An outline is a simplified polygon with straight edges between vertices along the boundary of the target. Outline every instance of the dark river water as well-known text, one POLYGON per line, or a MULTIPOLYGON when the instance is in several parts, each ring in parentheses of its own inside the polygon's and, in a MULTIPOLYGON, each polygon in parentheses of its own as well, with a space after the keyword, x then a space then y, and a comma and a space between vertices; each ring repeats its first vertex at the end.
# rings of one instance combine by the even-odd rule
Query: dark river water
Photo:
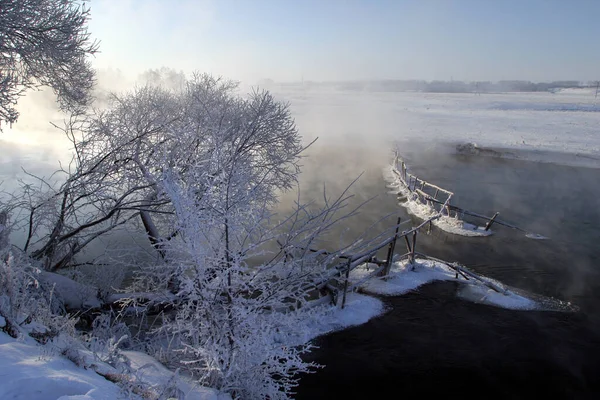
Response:
MULTIPOLYGON (((489 216, 498 210, 500 219, 549 238, 545 240, 530 240, 521 232, 494 225, 494 235, 486 238, 465 238, 436 231, 419 237, 418 251, 450 261, 457 261, 480 273, 520 289, 570 302, 579 309, 574 312, 537 311, 515 311, 474 303, 458 298, 456 283, 442 282, 430 284, 403 296, 382 298, 390 311, 362 325, 327 335, 315 340, 318 347, 309 358, 326 366, 315 373, 303 376, 296 399, 368 398, 424 398, 428 395, 443 395, 451 398, 556 399, 600 398, 600 170, 480 156, 470 156, 417 151, 403 153, 414 174, 456 192, 454 204, 489 216)), ((410 218, 388 191, 380 169, 388 157, 386 153, 378 158, 379 162, 356 163, 357 167, 365 166, 365 174, 353 189, 358 201, 378 193, 349 228, 357 232, 386 215, 393 217, 375 225, 374 231, 393 225, 396 216, 410 218)), ((351 173, 356 171, 342 161, 330 160, 322 170, 351 173)), ((305 187, 317 189, 324 176, 317 174, 307 180, 305 187)))

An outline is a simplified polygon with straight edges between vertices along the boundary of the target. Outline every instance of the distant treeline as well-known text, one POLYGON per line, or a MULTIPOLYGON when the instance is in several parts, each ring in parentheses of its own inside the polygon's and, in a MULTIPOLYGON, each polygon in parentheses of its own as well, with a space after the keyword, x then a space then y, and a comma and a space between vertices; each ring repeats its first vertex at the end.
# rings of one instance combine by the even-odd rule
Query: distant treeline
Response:
POLYGON ((507 80, 495 82, 486 81, 474 82, 452 81, 395 80, 375 80, 373 81, 320 82, 307 81, 300 83, 295 83, 281 84, 281 86, 330 87, 340 90, 355 91, 388 92, 403 92, 410 91, 440 93, 483 93, 506 92, 544 92, 567 88, 575 88, 596 87, 598 82, 560 81, 535 83, 530 81, 514 80, 507 80))

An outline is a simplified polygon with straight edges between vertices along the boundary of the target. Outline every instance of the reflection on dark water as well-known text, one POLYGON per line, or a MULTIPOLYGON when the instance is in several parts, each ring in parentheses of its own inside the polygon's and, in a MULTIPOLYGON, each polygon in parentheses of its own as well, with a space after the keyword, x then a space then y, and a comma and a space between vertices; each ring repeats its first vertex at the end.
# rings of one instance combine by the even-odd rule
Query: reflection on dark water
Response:
MULTIPOLYGON (((430 236, 420 235, 418 245, 420 251, 450 261, 458 261, 478 272, 518 288, 574 303, 581 311, 574 313, 517 311, 470 303, 456 296, 456 283, 434 283, 407 295, 383 299, 392 309, 386 314, 363 325, 317 339, 320 349, 310 356, 327 367, 302 378, 297 399, 336 398, 373 398, 388 393, 400 397, 435 394, 466 398, 597 398, 600 393, 600 266, 600 209, 597 202, 600 197, 600 170, 484 157, 432 153, 408 154, 409 164, 416 175, 454 191, 457 205, 490 216, 497 210, 504 220, 528 230, 548 236, 551 240, 530 240, 522 232, 496 226, 494 235, 488 238, 469 238, 450 235, 435 229, 430 236)), ((380 217, 389 214, 410 218, 396 203, 394 196, 387 194, 379 168, 367 166, 367 179, 361 180, 355 190, 364 198, 369 193, 382 193, 349 228, 356 233, 380 217)), ((378 228, 383 229, 393 224, 393 219, 379 223, 378 228)))

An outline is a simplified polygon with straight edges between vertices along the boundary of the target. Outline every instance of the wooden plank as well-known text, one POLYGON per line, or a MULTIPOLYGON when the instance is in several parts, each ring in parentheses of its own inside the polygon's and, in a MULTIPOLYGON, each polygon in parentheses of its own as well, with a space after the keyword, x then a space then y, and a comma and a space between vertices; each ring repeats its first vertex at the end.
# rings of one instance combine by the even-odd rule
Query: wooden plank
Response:
POLYGON ((412 252, 411 246, 407 235, 403 235, 403 236, 405 240, 408 251, 408 254, 411 254, 412 252))
POLYGON ((333 285, 327 284, 326 283, 325 288, 328 290, 331 297, 332 303, 333 305, 337 306, 339 290, 335 287, 333 285))
POLYGON ((364 259, 367 255, 371 256, 382 248, 386 246, 394 240, 394 236, 388 238, 375 247, 373 247, 366 251, 357 255, 354 255, 349 258, 354 262, 356 260, 360 259, 364 259))
POLYGON ((431 197, 430 195, 426 193, 422 190, 417 188, 415 191, 418 195, 422 196, 425 200, 429 200, 431 197))

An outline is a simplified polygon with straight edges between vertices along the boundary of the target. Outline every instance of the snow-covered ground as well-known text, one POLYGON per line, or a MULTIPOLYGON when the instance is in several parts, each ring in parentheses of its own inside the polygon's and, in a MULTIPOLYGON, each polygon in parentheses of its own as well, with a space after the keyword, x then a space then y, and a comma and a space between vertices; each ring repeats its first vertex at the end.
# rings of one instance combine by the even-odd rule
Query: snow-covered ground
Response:
POLYGON ((298 327, 297 331, 298 335, 297 340, 299 343, 307 342, 319 336, 353 326, 364 324, 373 318, 383 314, 386 310, 381 300, 373 297, 357 293, 348 292, 344 309, 329 304, 324 306, 324 312, 315 313, 313 318, 307 318, 302 327, 298 327))
POLYGON ((166 398, 177 393, 182 394, 189 400, 231 400, 230 396, 219 393, 212 389, 196 385, 174 374, 153 358, 143 353, 128 351, 121 352, 130 366, 131 372, 126 375, 100 360, 90 352, 79 349, 75 354, 73 347, 51 343, 43 345, 26 336, 15 339, 0 331, 0 399, 5 400, 105 400, 128 399, 149 399, 158 398, 162 394, 170 394, 166 398), (127 376, 124 380, 130 380, 133 384, 129 386, 118 385, 110 380, 116 380, 123 376, 127 376), (66 347, 70 349, 71 360, 64 356, 66 347), (134 391, 134 387, 144 388, 134 391))
MULTIPOLYGON (((144 398, 108 380, 104 376, 121 374, 116 369, 102 362, 90 352, 79 349, 76 358, 82 359, 79 366, 62 355, 64 347, 51 344, 41 345, 31 338, 23 337, 17 340, 0 331, 0 400, 102 400, 158 398, 155 394, 160 394, 168 388, 173 388, 187 400, 231 400, 228 395, 220 394, 211 389, 195 385, 182 377, 178 377, 149 355, 132 351, 121 351, 130 367, 132 381, 143 383, 144 387, 150 389, 144 398)), ((297 328, 297 335, 289 345, 293 345, 307 342, 318 336, 337 330, 364 323, 386 311, 380 299, 355 293, 349 293, 344 310, 330 305, 323 305, 320 313, 315 313, 315 318, 307 318, 302 326, 297 328)), ((0 329, 6 322, 0 321, 0 329)))
POLYGON ((27 338, 20 340, 14 339, 0 331, 0 398, 4 400, 47 400, 51 399, 70 400, 110 400, 126 398, 117 385, 107 380, 90 369, 79 368, 74 363, 59 355, 48 346, 38 345, 33 339, 27 338))
POLYGON ((518 157, 536 161, 545 161, 594 167, 600 167, 600 99, 595 99, 595 91, 590 89, 570 89, 557 92, 472 94, 416 93, 379 93, 344 91, 317 88, 308 90, 288 89, 274 92, 289 102, 301 133, 310 140, 319 136, 319 141, 326 144, 338 143, 364 146, 366 156, 369 149, 379 149, 382 158, 390 157, 394 141, 406 146, 414 142, 424 143, 434 148, 441 143, 475 143, 482 147, 519 150, 518 157))

